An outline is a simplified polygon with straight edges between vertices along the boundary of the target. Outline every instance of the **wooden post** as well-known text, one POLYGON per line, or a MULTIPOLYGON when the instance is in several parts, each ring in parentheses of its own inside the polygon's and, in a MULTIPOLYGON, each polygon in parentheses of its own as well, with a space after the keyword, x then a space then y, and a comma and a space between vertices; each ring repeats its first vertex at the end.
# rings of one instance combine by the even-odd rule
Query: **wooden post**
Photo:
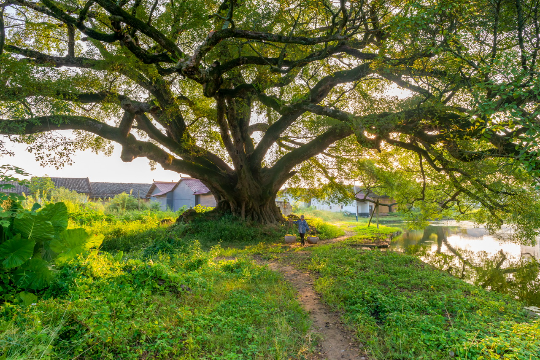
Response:
POLYGON ((376 208, 377 214, 377 229, 379 229, 379 207, 380 209, 379 205, 379 201, 377 200, 376 208))

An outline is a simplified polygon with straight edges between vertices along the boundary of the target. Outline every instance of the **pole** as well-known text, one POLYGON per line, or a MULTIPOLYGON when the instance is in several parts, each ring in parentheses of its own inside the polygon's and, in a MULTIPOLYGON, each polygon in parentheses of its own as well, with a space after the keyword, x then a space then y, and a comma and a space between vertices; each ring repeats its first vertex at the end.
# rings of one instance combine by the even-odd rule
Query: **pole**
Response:
POLYGON ((377 217, 377 229, 379 229, 379 207, 380 209, 379 204, 379 203, 378 200, 376 205, 377 217))

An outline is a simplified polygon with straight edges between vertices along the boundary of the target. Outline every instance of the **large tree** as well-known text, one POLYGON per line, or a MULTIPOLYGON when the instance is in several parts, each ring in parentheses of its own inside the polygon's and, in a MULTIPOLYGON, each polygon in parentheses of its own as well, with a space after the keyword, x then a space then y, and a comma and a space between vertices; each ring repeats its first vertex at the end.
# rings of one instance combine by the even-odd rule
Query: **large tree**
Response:
POLYGON ((500 222, 512 204, 511 197, 534 198, 533 186, 540 167, 537 159, 539 86, 537 58, 540 39, 538 0, 427 0, 409 1, 377 0, 342 1, 318 0, 83 0, 5 0, 0 5, 0 67, 0 132, 37 150, 51 148, 62 154, 81 147, 103 148, 108 140, 122 145, 122 161, 145 157, 167 169, 200 178, 218 198, 218 211, 229 211, 243 217, 269 223, 282 219, 274 201, 276 193, 288 180, 320 176, 335 184, 363 158, 376 159, 409 175, 408 186, 420 185, 419 200, 425 201, 430 188, 437 207, 481 207, 500 222), (74 140, 51 135, 56 130, 75 130, 74 140))

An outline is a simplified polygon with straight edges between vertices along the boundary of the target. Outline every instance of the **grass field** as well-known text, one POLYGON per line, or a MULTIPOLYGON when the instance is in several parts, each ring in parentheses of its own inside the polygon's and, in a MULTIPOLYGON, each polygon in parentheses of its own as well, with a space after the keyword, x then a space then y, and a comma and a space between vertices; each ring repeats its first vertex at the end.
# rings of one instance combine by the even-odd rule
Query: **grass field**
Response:
POLYGON ((4 301, 0 306, 0 358, 7 359, 309 359, 315 355, 318 335, 311 332, 309 315, 298 303, 294 289, 281 275, 254 261, 253 256, 275 260, 292 259, 291 264, 316 274, 315 287, 327 304, 343 314, 343 320, 353 328, 359 341, 366 346, 371 359, 444 359, 452 357, 466 359, 536 359, 540 354, 540 322, 526 317, 522 310, 522 304, 510 298, 473 286, 426 265, 412 256, 381 251, 364 251, 349 247, 347 243, 370 242, 395 232, 396 228, 341 221, 333 225, 313 215, 308 219, 321 233, 321 238, 332 238, 352 231, 353 238, 338 244, 304 248, 283 246, 281 237, 290 230, 287 226, 263 226, 243 222, 237 219, 199 220, 187 225, 171 225, 170 215, 123 214, 121 219, 85 221, 87 231, 106 235, 102 248, 66 263, 54 265, 54 279, 48 288, 35 292, 39 299, 30 304, 22 300, 4 301))

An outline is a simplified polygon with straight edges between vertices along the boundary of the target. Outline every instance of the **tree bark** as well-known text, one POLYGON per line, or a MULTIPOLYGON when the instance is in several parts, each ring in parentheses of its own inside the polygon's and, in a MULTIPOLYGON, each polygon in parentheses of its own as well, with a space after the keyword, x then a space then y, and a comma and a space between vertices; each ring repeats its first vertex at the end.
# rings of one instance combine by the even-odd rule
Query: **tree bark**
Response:
POLYGON ((217 203, 217 205, 214 211, 220 214, 231 214, 246 221, 252 221, 265 224, 273 224, 281 222, 285 219, 275 201, 276 194, 270 194, 267 188, 262 188, 256 189, 252 185, 247 189, 241 189, 227 193, 214 193, 217 203))

